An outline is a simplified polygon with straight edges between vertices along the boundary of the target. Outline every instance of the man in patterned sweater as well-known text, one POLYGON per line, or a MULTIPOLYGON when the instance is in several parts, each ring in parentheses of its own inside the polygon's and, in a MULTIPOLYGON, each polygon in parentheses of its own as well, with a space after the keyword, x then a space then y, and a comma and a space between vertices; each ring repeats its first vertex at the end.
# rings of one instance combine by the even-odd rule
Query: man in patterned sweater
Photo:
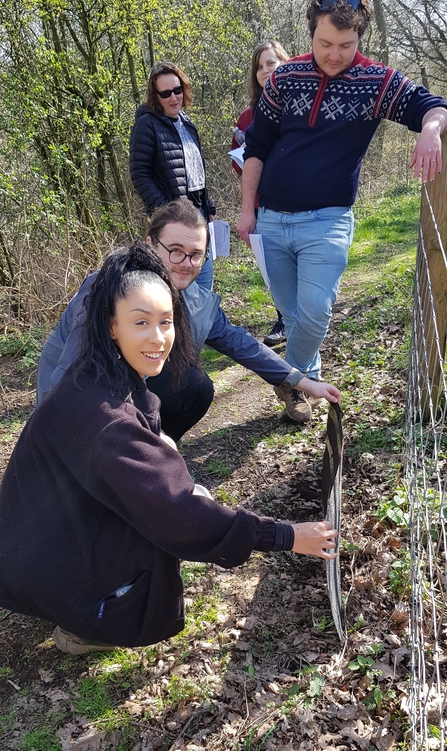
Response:
MULTIPOLYGON (((283 314, 287 335, 286 361, 312 378, 319 379, 321 363, 319 349, 328 329, 332 309, 353 237, 354 221, 351 207, 355 200, 361 163, 374 133, 382 119, 393 120, 420 134, 409 165, 416 178, 421 174, 423 182, 432 181, 441 169, 441 134, 447 127, 447 101, 411 81, 401 73, 364 57, 358 50, 358 44, 370 21, 372 13, 369 0, 308 0, 307 16, 312 42, 312 52, 295 58, 279 66, 267 82, 253 121, 246 134, 242 211, 238 226, 239 235, 249 245, 248 235, 255 231, 263 236, 265 258, 275 305, 283 314), (254 214, 255 198, 259 191, 260 199, 257 223, 254 214)), ((275 390, 280 400, 297 402, 294 412, 300 410, 303 422, 311 417, 311 405, 304 394, 281 386, 275 390)))

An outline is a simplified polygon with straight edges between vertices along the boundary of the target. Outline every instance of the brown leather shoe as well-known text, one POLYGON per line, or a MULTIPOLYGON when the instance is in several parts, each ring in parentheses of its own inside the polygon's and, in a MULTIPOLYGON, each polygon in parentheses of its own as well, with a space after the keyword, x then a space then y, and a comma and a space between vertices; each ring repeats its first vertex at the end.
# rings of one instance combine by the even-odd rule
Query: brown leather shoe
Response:
POLYGON ((289 383, 284 383, 274 389, 278 398, 285 403, 285 414, 293 421, 299 423, 304 423, 310 421, 312 416, 312 408, 310 403, 304 392, 296 390, 289 383))

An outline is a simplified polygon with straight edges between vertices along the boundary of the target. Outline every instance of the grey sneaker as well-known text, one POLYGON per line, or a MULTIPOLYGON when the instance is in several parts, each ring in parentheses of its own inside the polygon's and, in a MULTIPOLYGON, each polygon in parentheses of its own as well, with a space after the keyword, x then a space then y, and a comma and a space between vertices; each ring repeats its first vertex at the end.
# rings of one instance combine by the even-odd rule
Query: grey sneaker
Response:
POLYGON ((312 416, 312 408, 304 392, 296 390, 289 383, 284 383, 275 388, 275 392, 279 399, 285 403, 285 413, 291 420, 300 423, 304 423, 310 421, 312 416))
POLYGON ((286 341, 286 336, 284 324, 282 320, 278 319, 273 326, 269 334, 265 337, 263 341, 265 345, 271 347, 286 341))
POLYGON ((116 649, 114 646, 102 644, 90 644, 85 640, 73 634, 62 629, 61 627, 57 626, 53 632, 53 637, 56 647, 63 652, 74 655, 80 655, 95 651, 104 651, 116 649))

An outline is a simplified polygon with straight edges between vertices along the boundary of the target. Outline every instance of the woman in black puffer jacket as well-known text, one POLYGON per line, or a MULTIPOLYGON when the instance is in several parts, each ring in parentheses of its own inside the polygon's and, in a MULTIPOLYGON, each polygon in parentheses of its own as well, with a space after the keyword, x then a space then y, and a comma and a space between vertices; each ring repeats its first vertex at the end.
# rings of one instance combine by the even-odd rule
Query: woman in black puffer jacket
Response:
MULTIPOLYGON (((191 82, 183 71, 172 62, 160 62, 152 68, 148 81, 145 102, 137 109, 135 121, 131 134, 129 166, 131 179, 135 189, 145 205, 147 213, 151 214, 156 207, 185 196, 198 208, 208 221, 213 221, 216 210, 207 193, 205 177, 205 166, 197 129, 184 111, 192 102, 192 91, 191 82)), ((196 281, 211 290, 213 278, 212 261, 208 259, 196 281)))

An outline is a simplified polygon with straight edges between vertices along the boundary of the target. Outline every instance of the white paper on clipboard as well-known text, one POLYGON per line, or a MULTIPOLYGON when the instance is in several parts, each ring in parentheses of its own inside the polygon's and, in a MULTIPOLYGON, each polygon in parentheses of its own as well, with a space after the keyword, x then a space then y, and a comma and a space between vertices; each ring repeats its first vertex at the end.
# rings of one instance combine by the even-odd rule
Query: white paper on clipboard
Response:
POLYGON ((217 256, 229 256, 230 252, 230 228, 229 223, 222 220, 216 220, 209 223, 210 241, 210 251, 211 259, 215 260, 217 256))
POLYGON ((242 171, 244 167, 244 157, 243 157, 245 149, 245 145, 232 150, 227 152, 231 159, 238 165, 242 171))
POLYGON ((264 250, 263 244, 262 235, 258 234, 250 234, 249 236, 251 247, 253 251, 264 281, 267 287, 270 289, 270 282, 266 267, 265 261, 264 250))

